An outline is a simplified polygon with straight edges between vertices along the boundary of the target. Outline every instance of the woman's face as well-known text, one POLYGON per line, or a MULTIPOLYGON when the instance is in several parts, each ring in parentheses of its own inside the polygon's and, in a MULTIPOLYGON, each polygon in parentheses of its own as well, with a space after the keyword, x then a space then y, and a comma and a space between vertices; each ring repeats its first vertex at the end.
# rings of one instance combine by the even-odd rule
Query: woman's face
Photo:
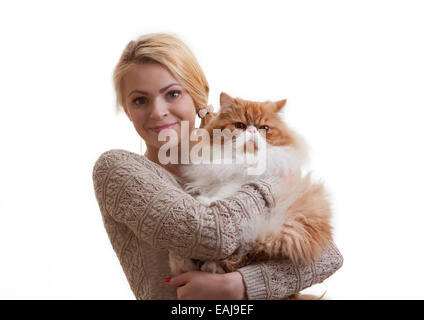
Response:
POLYGON ((187 121, 189 133, 193 130, 195 122, 196 111, 193 99, 188 93, 168 71, 166 68, 159 64, 153 63, 144 63, 146 64, 133 65, 130 70, 124 77, 122 91, 124 102, 124 108, 126 113, 133 124, 137 132, 145 142, 149 152, 156 152, 167 141, 158 141, 159 132, 163 130, 174 130, 177 134, 178 140, 173 143, 172 147, 180 144, 182 138, 186 139, 186 136, 181 134, 181 121, 187 121))

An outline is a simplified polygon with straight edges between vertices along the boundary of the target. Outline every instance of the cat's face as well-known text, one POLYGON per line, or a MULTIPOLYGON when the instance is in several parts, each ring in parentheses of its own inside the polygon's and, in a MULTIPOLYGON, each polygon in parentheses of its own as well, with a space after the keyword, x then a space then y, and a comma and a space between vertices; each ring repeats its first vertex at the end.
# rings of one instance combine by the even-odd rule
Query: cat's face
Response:
POLYGON ((245 151, 256 152, 258 144, 254 142, 258 139, 264 139, 267 144, 275 146, 290 146, 295 144, 295 140, 292 133, 287 127, 278 114, 278 113, 284 106, 287 100, 258 102, 250 101, 232 97, 225 93, 221 93, 220 98, 220 103, 221 107, 219 111, 204 127, 209 133, 212 138, 213 134, 213 129, 228 130, 233 133, 233 138, 236 139, 241 136, 248 141, 253 141, 245 144, 245 151))

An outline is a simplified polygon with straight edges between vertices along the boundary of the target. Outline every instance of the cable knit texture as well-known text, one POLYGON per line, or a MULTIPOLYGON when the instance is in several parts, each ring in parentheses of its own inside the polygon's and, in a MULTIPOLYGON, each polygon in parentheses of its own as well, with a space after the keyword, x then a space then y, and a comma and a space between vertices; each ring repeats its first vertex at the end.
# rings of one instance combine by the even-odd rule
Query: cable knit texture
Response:
MULTIPOLYGON (((241 233, 240 224, 252 215, 263 214, 275 205, 271 186, 278 181, 272 177, 244 185, 231 197, 214 202, 209 206, 205 206, 183 190, 173 175, 163 168, 145 157, 125 150, 115 149, 103 153, 95 163, 93 171, 93 180, 95 193, 109 239, 125 273, 136 299, 176 299, 176 289, 165 284, 163 279, 170 276, 168 257, 169 250, 183 257, 202 260, 217 260, 229 257, 241 244, 241 233)), ((249 299, 280 299, 288 296, 325 279, 342 266, 343 258, 333 244, 323 255, 321 259, 310 266, 296 267, 286 260, 268 262, 244 267, 239 270, 243 277, 249 299)))

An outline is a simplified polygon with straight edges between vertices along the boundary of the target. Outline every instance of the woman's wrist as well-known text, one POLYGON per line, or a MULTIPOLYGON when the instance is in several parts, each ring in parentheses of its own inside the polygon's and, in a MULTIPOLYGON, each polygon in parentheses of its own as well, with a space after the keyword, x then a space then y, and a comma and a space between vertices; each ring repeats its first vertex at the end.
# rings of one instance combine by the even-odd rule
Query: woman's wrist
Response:
POLYGON ((234 271, 236 272, 232 272, 224 274, 225 278, 225 282, 227 286, 228 294, 231 299, 238 300, 247 300, 246 288, 244 282, 243 278, 240 272, 234 271))

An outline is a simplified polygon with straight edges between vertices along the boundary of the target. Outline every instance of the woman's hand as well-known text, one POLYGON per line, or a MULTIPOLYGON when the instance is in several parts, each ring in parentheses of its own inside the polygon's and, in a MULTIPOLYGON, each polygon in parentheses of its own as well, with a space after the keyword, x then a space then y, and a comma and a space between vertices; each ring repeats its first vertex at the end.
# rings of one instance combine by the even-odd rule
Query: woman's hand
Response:
POLYGON ((180 300, 238 300, 247 299, 245 286, 241 274, 238 272, 234 272, 222 274, 215 274, 207 272, 197 271, 190 271, 171 278, 167 283, 171 286, 177 287, 177 298, 180 300))

